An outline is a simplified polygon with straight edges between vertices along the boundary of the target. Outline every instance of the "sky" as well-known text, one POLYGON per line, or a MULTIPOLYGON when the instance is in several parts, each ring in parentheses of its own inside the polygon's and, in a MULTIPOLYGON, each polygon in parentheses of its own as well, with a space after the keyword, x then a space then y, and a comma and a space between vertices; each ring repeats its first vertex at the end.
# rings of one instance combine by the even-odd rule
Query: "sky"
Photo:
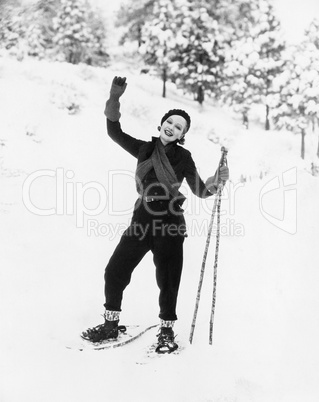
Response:
POLYGON ((305 30, 310 23, 315 17, 319 17, 319 0, 274 0, 274 6, 277 11, 280 20, 283 28, 287 36, 287 40, 294 42, 298 41, 302 36, 305 30))

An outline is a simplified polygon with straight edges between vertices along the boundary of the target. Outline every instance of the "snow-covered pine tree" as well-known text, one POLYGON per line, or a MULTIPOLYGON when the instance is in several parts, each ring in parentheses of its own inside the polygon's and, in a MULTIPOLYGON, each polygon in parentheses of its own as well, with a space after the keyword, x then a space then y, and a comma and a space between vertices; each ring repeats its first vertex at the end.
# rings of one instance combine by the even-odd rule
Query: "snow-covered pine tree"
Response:
MULTIPOLYGON (((310 24, 308 28, 308 29, 305 30, 305 37, 310 43, 314 44, 317 50, 319 51, 319 21, 316 17, 310 24)), ((313 127, 315 127, 315 125, 319 126, 319 114, 317 111, 314 116, 313 127)), ((316 155, 319 159, 319 137, 318 139, 318 143, 316 155)), ((316 101, 318 105, 319 100, 318 97, 316 101)))
POLYGON ((250 26, 253 21, 252 12, 254 5, 254 0, 232 0, 231 2, 228 0, 215 0, 209 3, 211 5, 207 10, 210 16, 218 21, 221 34, 223 35, 225 42, 230 44, 233 40, 249 35, 250 26))
POLYGON ((26 28, 25 37, 26 51, 29 56, 41 58, 41 59, 45 57, 47 48, 46 33, 47 26, 46 25, 46 21, 44 19, 43 11, 40 5, 43 1, 41 0, 41 2, 30 4, 25 5, 24 10, 24 24, 26 28))
POLYGON ((8 49, 12 49, 9 53, 19 53, 25 55, 29 55, 42 58, 47 55, 47 50, 52 47, 53 29, 53 25, 52 20, 60 0, 47 0, 49 1, 40 0, 35 3, 27 3, 22 5, 19 1, 2 1, 0 8, 0 17, 1 21, 0 28, 0 32, 1 44, 8 49))
POLYGON ((36 22, 39 30, 40 30, 41 44, 45 50, 45 56, 49 57, 52 52, 54 45, 53 41, 54 41, 55 32, 53 24, 54 18, 56 17, 60 4, 60 0, 38 0, 33 7, 34 11, 31 16, 30 24, 36 22), (36 15, 36 19, 33 17, 36 15))
POLYGON ((162 96, 166 98, 166 82, 171 78, 170 67, 175 54, 176 42, 175 38, 176 36, 176 5, 174 0, 160 0, 154 4, 153 17, 151 21, 145 23, 142 30, 142 44, 140 48, 140 52, 146 64, 150 65, 155 67, 162 80, 163 84, 162 96))
POLYGON ((77 64, 86 61, 92 49, 95 45, 94 41, 94 37, 87 18, 89 9, 89 4, 84 0, 61 0, 60 8, 54 20, 55 37, 54 40, 59 58, 73 64, 77 64))
POLYGON ((88 23, 90 28, 93 35, 93 46, 90 48, 86 62, 87 64, 104 67, 108 65, 109 61, 109 54, 107 53, 106 44, 107 31, 104 18, 102 13, 97 9, 93 9, 88 11, 88 23))
POLYGON ((316 46, 317 49, 319 49, 319 19, 317 18, 315 18, 310 24, 308 28, 305 31, 305 40, 306 40, 312 43, 316 46))
POLYGON ((23 22, 23 9, 20 1, 16 0, 9 1, 7 0, 1 0, 0 7, 0 48, 5 49, 19 58, 24 56, 20 55, 21 51, 21 47, 23 40, 25 36, 25 26, 23 22))
POLYGON ((282 72, 284 68, 284 64, 282 60, 282 53, 286 47, 280 22, 275 15, 274 8, 271 0, 260 0, 259 5, 259 10, 256 10, 255 28, 252 31, 252 35, 256 37, 256 41, 260 48, 260 63, 256 63, 256 75, 259 75, 263 83, 261 87, 262 95, 261 99, 266 108, 265 123, 265 129, 270 130, 270 120, 269 115, 272 96, 275 94, 272 84, 275 77, 282 72))
POLYGON ((272 117, 277 129, 286 128, 298 134, 301 134, 301 156, 304 160, 305 154, 305 138, 307 130, 312 124, 314 118, 318 119, 319 115, 319 51, 313 43, 305 41, 298 46, 291 47, 285 57, 287 60, 285 70, 281 75, 276 77, 274 84, 277 90, 277 94, 274 98, 274 107, 272 110, 272 117))
POLYGON ((219 30, 218 22, 207 13, 210 6, 209 2, 205 0, 185 0, 179 2, 178 10, 178 14, 176 18, 177 29, 175 55, 172 66, 172 71, 176 85, 194 96, 194 97, 201 105, 205 98, 205 92, 213 97, 218 98, 220 94, 220 88, 223 77, 222 71, 224 59, 224 39, 219 30))
POLYGON ((45 57, 45 49, 46 51, 45 44, 46 46, 45 40, 43 34, 42 28, 37 19, 36 18, 35 22, 29 24, 27 30, 26 35, 27 49, 28 55, 39 58, 41 59, 45 57))
POLYGON ((265 129, 269 131, 270 125, 269 120, 269 114, 272 97, 274 93, 272 84, 275 77, 283 71, 284 63, 281 56, 285 48, 285 42, 283 38, 279 21, 275 16, 274 10, 270 0, 256 0, 250 4, 251 18, 246 20, 247 26, 240 33, 240 37, 232 41, 231 50, 227 53, 226 60, 225 73, 227 77, 227 83, 223 88, 223 93, 222 98, 225 103, 232 105, 243 114, 243 123, 248 127, 248 113, 252 105, 258 103, 265 105, 266 110, 265 129))
POLYGON ((127 41, 137 41, 138 49, 142 44, 142 31, 143 27, 147 21, 151 20, 153 16, 153 10, 155 3, 156 5, 157 0, 130 0, 121 5, 119 11, 117 12, 117 16, 115 26, 124 28, 124 32, 121 39, 121 45, 127 41))
POLYGON ((254 88, 252 84, 253 78, 252 73, 252 67, 258 58, 258 54, 259 48, 251 36, 251 30, 255 23, 253 12, 258 6, 255 0, 235 0, 230 3, 226 0, 220 0, 217 10, 218 19, 223 22, 221 25, 221 29, 229 44, 229 49, 226 53, 225 58, 224 72, 225 78, 221 93, 221 102, 229 106, 233 107, 235 111, 241 114, 244 127, 249 128, 249 110, 256 100, 254 88))
POLYGON ((253 38, 244 38, 244 39, 233 41, 231 50, 226 54, 225 67, 224 71, 226 79, 222 89, 221 101, 227 105, 232 106, 236 112, 241 113, 243 126, 248 129, 249 125, 249 111, 254 103, 259 103, 260 99, 258 88, 260 82, 258 78, 254 76, 254 66, 259 57, 258 53, 259 47, 254 43, 253 38))
MULTIPOLYGON (((252 103, 252 94, 244 80, 239 79, 247 73, 247 68, 236 61, 238 57, 241 61, 241 52, 248 53, 250 40, 245 41, 244 38, 250 38, 250 32, 251 28, 254 24, 254 19, 251 11, 256 7, 253 0, 232 0, 230 3, 229 0, 215 0, 207 10, 210 16, 217 20, 219 25, 219 31, 223 39, 225 50, 225 61, 223 71, 224 78, 220 93, 220 101, 229 105, 234 105, 234 109, 243 115, 243 123, 248 129, 248 112, 252 103)), ((250 50, 254 53, 254 48, 250 50)))

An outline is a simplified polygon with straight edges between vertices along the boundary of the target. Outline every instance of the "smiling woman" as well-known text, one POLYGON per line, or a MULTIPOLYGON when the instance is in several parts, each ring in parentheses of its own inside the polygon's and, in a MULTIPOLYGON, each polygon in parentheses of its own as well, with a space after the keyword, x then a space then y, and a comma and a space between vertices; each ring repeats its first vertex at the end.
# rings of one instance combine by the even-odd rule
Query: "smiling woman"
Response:
POLYGON ((177 349, 173 328, 174 324, 177 319, 176 308, 183 263, 183 244, 186 237, 186 226, 182 206, 186 198, 179 190, 184 178, 194 194, 201 198, 206 198, 216 193, 219 182, 228 180, 228 167, 222 167, 204 183, 198 173, 190 152, 180 146, 192 122, 188 113, 180 109, 169 110, 162 118, 159 128, 160 136, 148 141, 139 140, 123 132, 119 120, 121 115, 119 99, 126 90, 126 78, 115 77, 111 86, 110 97, 106 104, 107 129, 109 137, 137 159, 136 178, 136 186, 139 197, 136 202, 130 226, 123 235, 105 269, 105 323, 83 332, 82 338, 94 342, 117 338, 119 318, 124 290, 130 282, 132 273, 147 252, 152 251, 156 272, 156 278, 159 289, 159 308, 160 328, 156 352, 161 353, 170 353, 177 349))
POLYGON ((161 121, 161 126, 157 127, 160 132, 160 138, 164 145, 166 145, 171 142, 176 141, 180 144, 184 144, 184 138, 187 131, 189 130, 191 121, 189 115, 185 111, 178 109, 173 109, 164 115, 161 121))

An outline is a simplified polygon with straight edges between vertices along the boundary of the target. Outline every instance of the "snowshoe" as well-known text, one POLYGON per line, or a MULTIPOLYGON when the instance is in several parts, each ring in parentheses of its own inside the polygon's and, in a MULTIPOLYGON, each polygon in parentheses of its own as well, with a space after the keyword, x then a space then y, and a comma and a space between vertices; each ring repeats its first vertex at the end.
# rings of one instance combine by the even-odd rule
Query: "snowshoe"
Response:
POLYGON ((161 327, 158 336, 157 334, 158 339, 158 343, 156 348, 155 351, 160 354, 171 353, 175 351, 178 347, 177 343, 175 342, 175 338, 173 329, 169 327, 161 327))
POLYGON ((82 339, 89 341, 93 343, 98 343, 102 342, 106 340, 113 340, 117 339, 119 332, 125 333, 127 327, 118 325, 119 321, 109 321, 105 319, 105 323, 92 328, 88 329, 81 334, 82 339))

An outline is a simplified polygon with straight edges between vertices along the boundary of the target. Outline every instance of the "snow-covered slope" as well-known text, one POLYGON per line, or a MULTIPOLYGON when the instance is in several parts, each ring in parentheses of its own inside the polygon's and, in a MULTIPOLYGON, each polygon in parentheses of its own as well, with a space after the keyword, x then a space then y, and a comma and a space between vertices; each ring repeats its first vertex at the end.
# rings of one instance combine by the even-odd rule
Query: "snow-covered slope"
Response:
MULTIPOLYGON (((169 402, 232 402, 236 401, 315 402, 319 397, 319 350, 317 338, 319 333, 318 258, 316 243, 319 234, 317 201, 319 197, 318 179, 308 173, 308 163, 298 161, 299 140, 289 133, 265 132, 256 126, 245 132, 231 115, 210 105, 201 109, 193 102, 181 96, 171 88, 167 99, 160 98, 161 83, 155 79, 140 75, 124 64, 104 70, 63 64, 29 61, 19 63, 1 58, 0 74, 0 187, 0 264, 1 401, 59 401, 78 402, 92 400, 143 402, 165 400, 169 402), (112 78, 117 74, 127 75, 129 84, 122 105, 122 125, 126 132, 145 140, 156 134, 160 118, 171 107, 185 108, 192 117, 192 126, 185 145, 191 152, 204 179, 215 171, 220 155, 220 145, 228 145, 231 179, 225 189, 222 204, 222 232, 219 257, 217 298, 213 346, 208 346, 208 324, 211 302, 214 237, 210 248, 198 319, 193 344, 189 345, 188 340, 202 258, 213 200, 203 201, 196 199, 185 185, 183 190, 188 197, 186 212, 189 234, 185 244, 185 262, 178 307, 179 320, 176 325, 177 340, 186 347, 180 355, 145 359, 144 348, 155 339, 155 331, 123 349, 101 352, 76 352, 65 348, 84 329, 100 322, 103 311, 103 270, 128 221, 136 195, 132 176, 136 161, 106 136, 103 109, 112 78), (27 200, 40 209, 58 208, 57 213, 46 217, 31 213, 27 200), (93 214, 100 201, 105 203, 103 211, 93 214), (79 114, 68 114, 66 108, 80 108, 79 114), (72 193, 76 188, 78 194, 71 210, 72 193), (92 208, 91 215, 82 214, 92 208)), ((132 282, 126 291, 121 320, 123 324, 157 322, 157 290, 151 255, 147 255, 134 274, 132 282)))

